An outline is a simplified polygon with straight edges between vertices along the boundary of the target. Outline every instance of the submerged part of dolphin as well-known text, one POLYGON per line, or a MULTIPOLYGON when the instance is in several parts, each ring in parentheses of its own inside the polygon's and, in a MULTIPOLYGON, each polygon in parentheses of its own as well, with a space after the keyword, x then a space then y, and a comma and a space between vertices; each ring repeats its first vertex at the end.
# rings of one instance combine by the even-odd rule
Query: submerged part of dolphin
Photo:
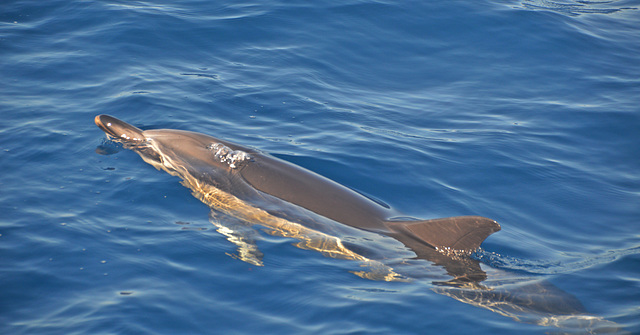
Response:
MULTIPOLYGON (((194 195, 213 209, 211 221, 224 236, 239 248, 236 257, 255 265, 262 265, 261 254, 251 239, 257 234, 248 226, 257 224, 266 228, 273 235, 294 238, 300 248, 318 251, 330 257, 360 261, 369 270, 353 272, 361 277, 378 280, 404 280, 394 268, 413 263, 406 258, 392 268, 370 256, 376 248, 397 250, 385 235, 399 241, 415 253, 417 259, 423 259, 443 267, 453 279, 445 281, 434 281, 434 291, 460 301, 484 308, 520 321, 542 324, 569 320, 574 323, 578 320, 598 323, 604 320, 586 315, 579 301, 543 280, 520 277, 506 280, 488 280, 478 261, 468 256, 477 249, 486 237, 501 229, 494 220, 476 216, 468 216, 426 220, 404 221, 392 220, 399 215, 388 207, 324 177, 273 156, 217 138, 193 132, 167 129, 143 130, 108 115, 98 115, 94 122, 111 138, 136 152, 148 163, 182 179, 182 183, 193 191, 194 195), (359 233, 368 234, 362 239, 377 244, 369 250, 358 243, 347 243, 336 234, 352 238, 359 233)), ((497 270, 490 270, 493 277, 497 270)))

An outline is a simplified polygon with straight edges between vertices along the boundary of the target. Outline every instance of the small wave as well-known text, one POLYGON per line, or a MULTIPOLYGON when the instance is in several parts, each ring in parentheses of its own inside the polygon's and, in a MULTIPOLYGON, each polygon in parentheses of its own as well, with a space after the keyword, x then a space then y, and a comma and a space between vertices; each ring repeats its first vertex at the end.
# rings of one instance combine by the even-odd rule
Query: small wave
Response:
POLYGON ((550 275, 568 273, 587 269, 591 267, 614 262, 621 258, 629 255, 640 254, 640 246, 627 249, 610 250, 601 254, 587 257, 571 262, 565 262, 557 260, 524 260, 492 252, 487 252, 481 249, 472 255, 472 257, 482 262, 495 268, 516 271, 522 271, 533 274, 550 275))
POLYGON ((102 143, 96 147, 95 152, 101 155, 112 155, 117 153, 123 149, 123 148, 122 144, 115 141, 110 140, 106 138, 103 138, 102 143))
POLYGON ((361 126, 360 128, 365 131, 372 133, 386 136, 411 138, 442 142, 457 142, 462 140, 460 136, 473 133, 510 133, 510 131, 491 129, 424 129, 420 131, 426 134, 416 134, 404 131, 377 128, 366 126, 361 126), (432 136, 425 135, 427 134, 434 135, 432 136))
POLYGON ((207 78, 215 80, 217 80, 220 78, 219 76, 214 74, 198 73, 180 73, 180 75, 185 76, 193 76, 203 78, 207 78))
POLYGON ((598 1, 576 0, 559 1, 541 0, 525 0, 521 2, 523 8, 531 10, 548 10, 572 16, 576 16, 584 14, 610 14, 626 10, 635 10, 638 8, 624 7, 616 7, 615 4, 619 1, 598 1))

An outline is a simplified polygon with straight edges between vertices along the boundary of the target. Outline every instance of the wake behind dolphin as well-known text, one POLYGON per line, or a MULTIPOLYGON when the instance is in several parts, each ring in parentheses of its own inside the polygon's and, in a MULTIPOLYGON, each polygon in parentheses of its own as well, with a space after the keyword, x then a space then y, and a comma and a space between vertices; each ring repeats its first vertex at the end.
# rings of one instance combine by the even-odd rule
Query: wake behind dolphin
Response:
MULTIPOLYGON (((181 178, 183 185, 191 189, 194 195, 212 208, 212 221, 221 233, 239 248, 237 258, 255 265, 262 265, 261 254, 252 243, 248 226, 259 225, 267 228, 270 234, 297 239, 295 246, 320 252, 325 256, 361 262, 368 270, 353 273, 365 278, 388 281, 405 279, 394 268, 359 251, 359 247, 346 242, 334 233, 341 231, 347 236, 355 236, 348 230, 355 230, 368 235, 362 240, 375 245, 363 247, 372 250, 388 242, 389 237, 401 242, 419 259, 426 260, 445 269, 451 280, 435 282, 434 291, 472 305, 488 309, 516 320, 547 325, 595 329, 618 329, 606 320, 586 315, 579 301, 546 281, 528 276, 489 280, 479 261, 469 257, 489 235, 500 230, 500 225, 494 220, 477 216, 464 216, 425 220, 394 220, 399 214, 390 208, 361 194, 313 172, 256 150, 206 135, 187 131, 163 129, 142 130, 107 114, 95 117, 95 124, 112 139, 135 151, 148 163, 159 169, 181 178)), ((505 274, 491 270, 492 275, 497 278, 505 274)))

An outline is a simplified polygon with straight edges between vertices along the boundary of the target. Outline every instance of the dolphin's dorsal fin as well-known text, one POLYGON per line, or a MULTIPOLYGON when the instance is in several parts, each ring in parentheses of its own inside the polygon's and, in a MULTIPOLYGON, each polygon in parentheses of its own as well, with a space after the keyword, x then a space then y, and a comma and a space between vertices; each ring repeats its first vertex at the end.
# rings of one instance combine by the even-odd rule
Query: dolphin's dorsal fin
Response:
POLYGON ((468 252, 472 252, 479 248, 481 243, 490 235, 495 232, 500 230, 500 225, 495 221, 484 217, 476 216, 461 216, 455 217, 417 221, 386 221, 385 225, 393 231, 402 235, 406 238, 416 239, 433 247, 439 249, 445 249, 458 250, 468 252))

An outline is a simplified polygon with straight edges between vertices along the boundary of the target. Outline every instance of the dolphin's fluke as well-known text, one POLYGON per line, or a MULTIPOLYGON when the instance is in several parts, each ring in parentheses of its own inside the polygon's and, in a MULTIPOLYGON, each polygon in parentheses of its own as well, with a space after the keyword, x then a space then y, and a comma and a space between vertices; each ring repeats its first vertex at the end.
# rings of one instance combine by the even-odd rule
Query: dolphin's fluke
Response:
POLYGON ((111 136, 124 143, 136 143, 143 142, 145 138, 142 130, 134 126, 109 115, 97 115, 94 120, 97 126, 111 136))
POLYGON ((462 216, 458 217, 453 217, 429 220, 415 221, 388 221, 384 223, 388 228, 404 237, 402 240, 412 239, 411 246, 415 246, 417 241, 428 244, 428 245, 441 251, 463 251, 468 253, 477 250, 482 242, 491 234, 500 230, 500 226, 496 221, 486 218, 478 216, 462 216))

